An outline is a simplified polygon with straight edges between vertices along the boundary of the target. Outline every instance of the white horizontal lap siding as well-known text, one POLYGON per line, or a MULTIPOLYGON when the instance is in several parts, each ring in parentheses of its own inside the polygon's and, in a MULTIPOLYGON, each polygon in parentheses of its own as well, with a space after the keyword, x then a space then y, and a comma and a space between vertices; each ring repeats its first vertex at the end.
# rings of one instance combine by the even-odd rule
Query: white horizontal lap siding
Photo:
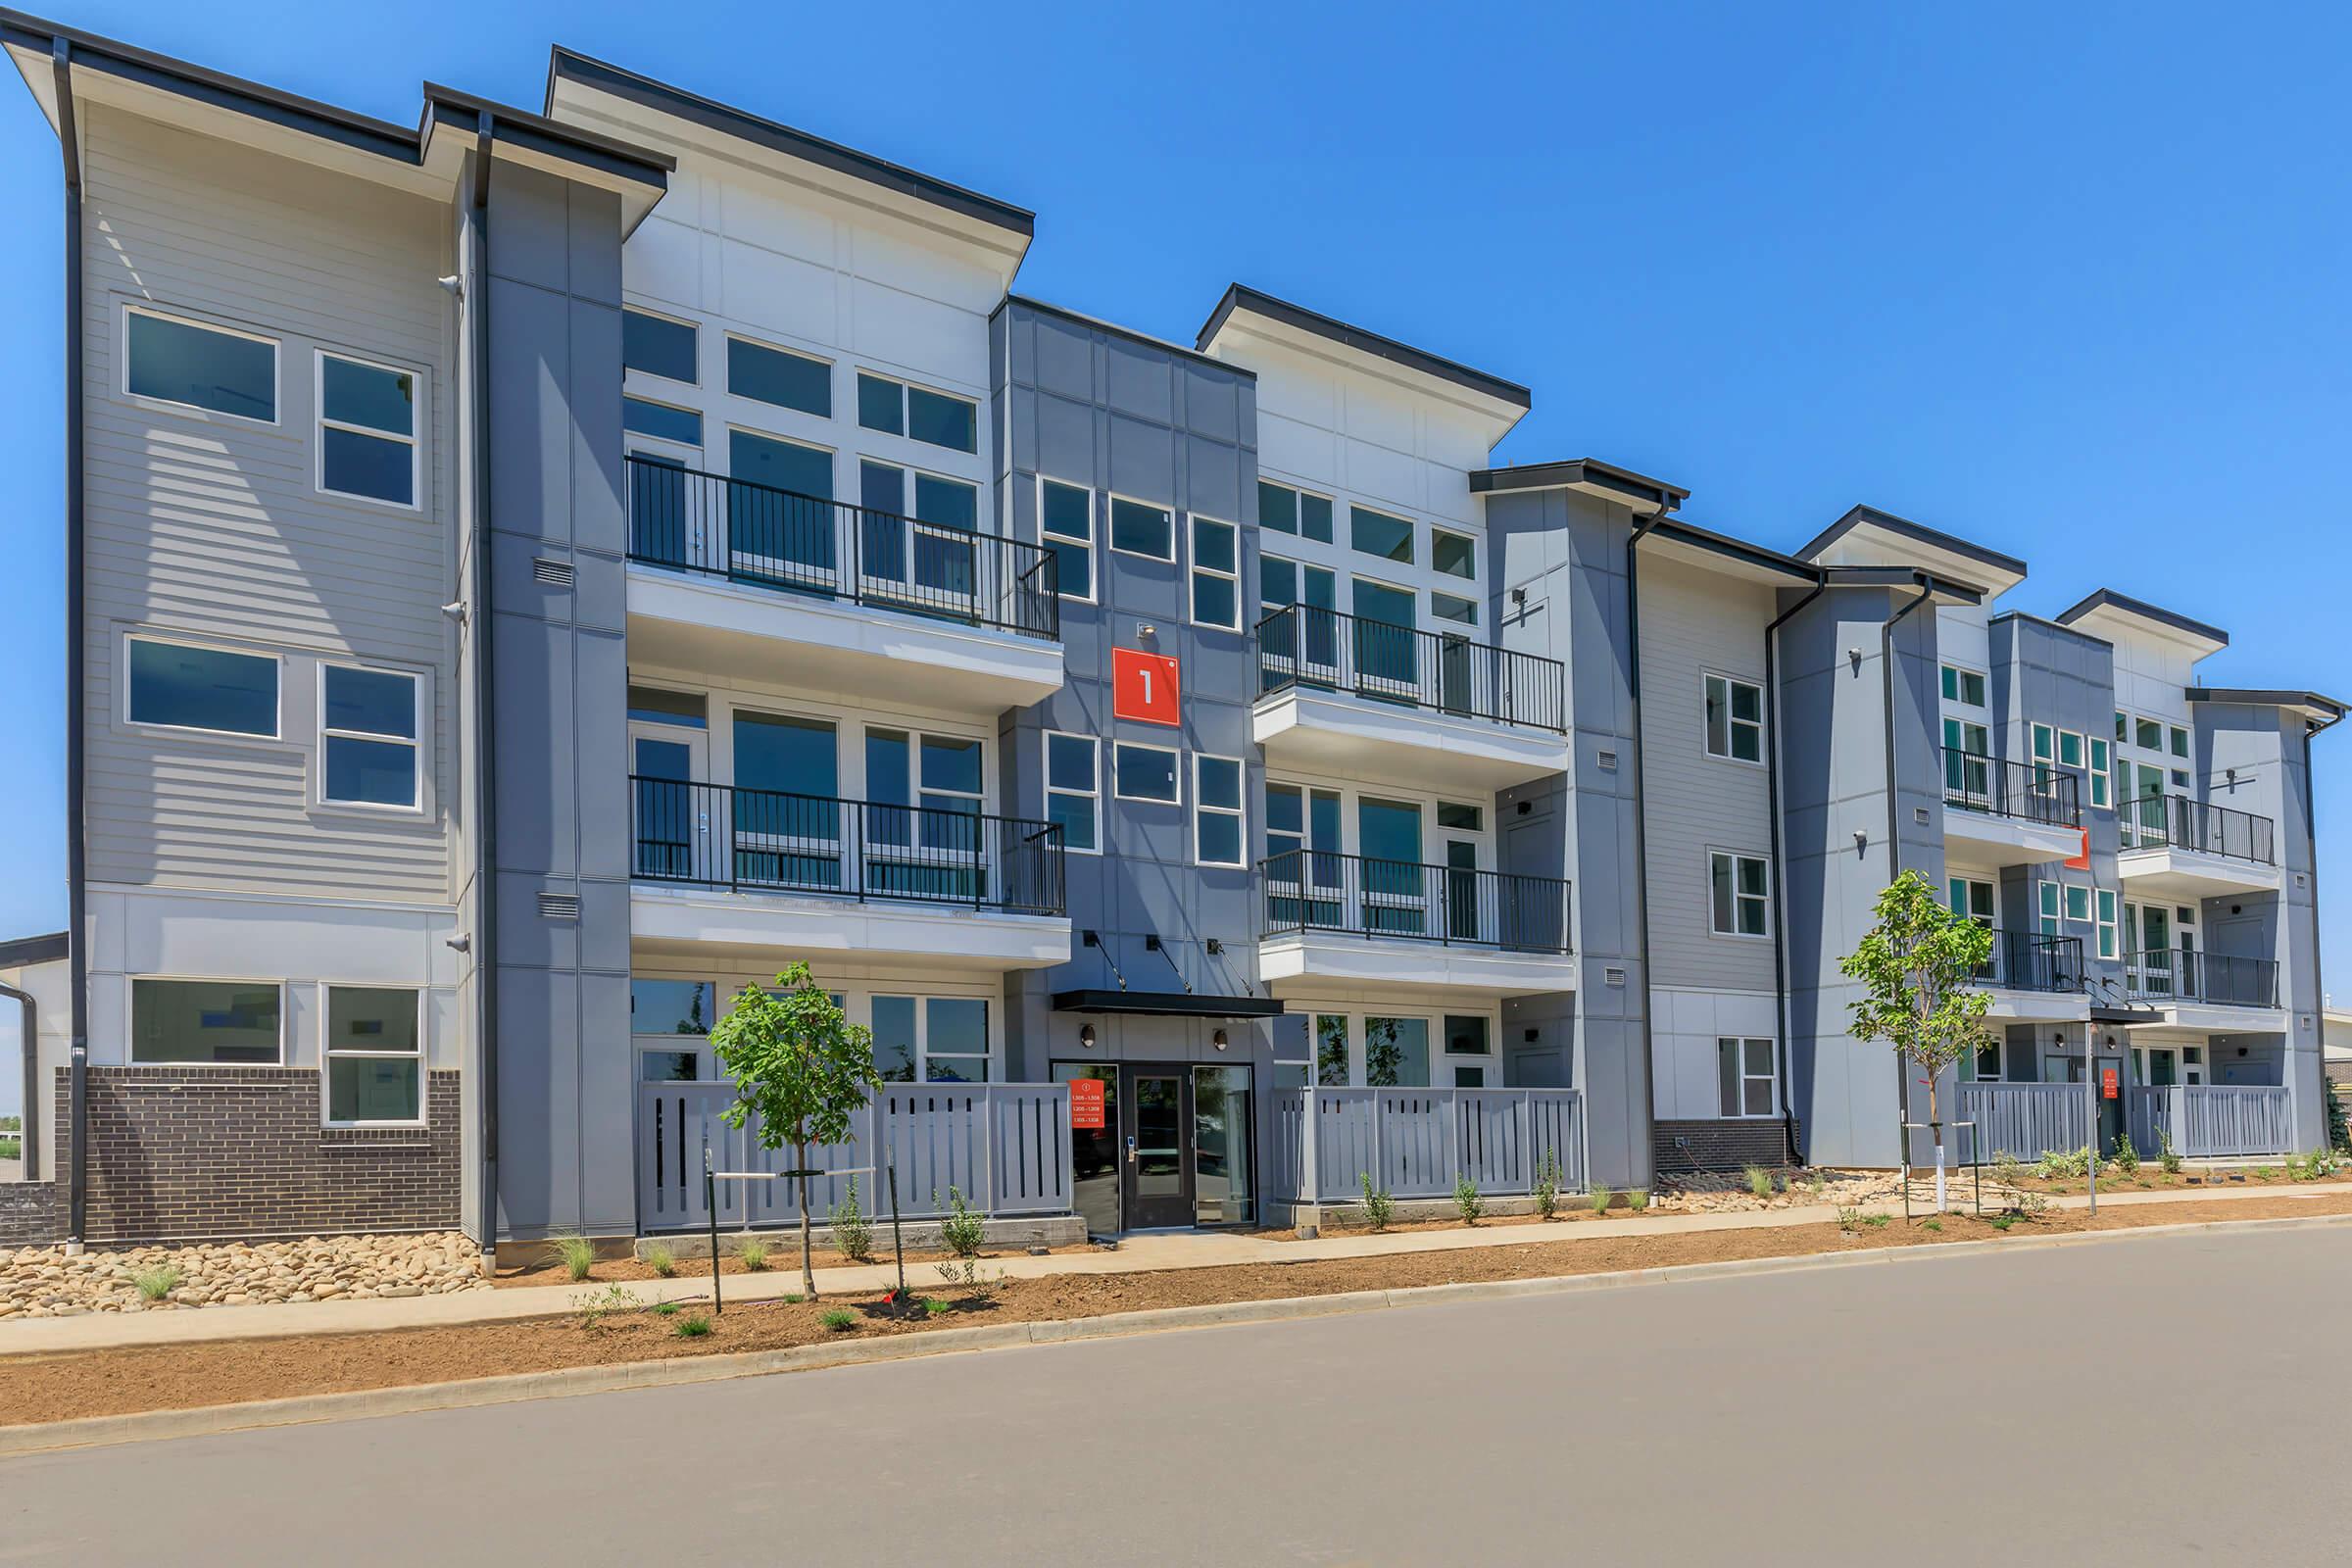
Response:
POLYGON ((1771 597, 1763 587, 1649 556, 1642 561, 1640 575, 1642 775, 1647 842, 1650 967, 1653 985, 1770 991, 1774 983, 1772 943, 1765 940, 1713 935, 1707 875, 1711 848, 1769 856, 1771 843, 1767 774, 1762 766, 1706 756, 1702 675, 1710 671, 1763 683, 1763 631, 1771 617, 1771 597))
POLYGON ((449 897, 457 684, 449 624, 438 608, 453 595, 451 303, 435 280, 450 270, 447 212, 433 202, 101 108, 86 116, 84 319, 89 875, 93 881, 410 901, 449 897), (317 660, 377 662, 423 673, 429 688, 424 743, 428 815, 359 813, 317 807, 317 660), (423 371, 419 509, 408 511, 318 495, 315 376, 319 347, 423 371), (135 730, 125 724, 118 662, 131 628, 281 655, 281 737, 274 743, 135 730), (278 421, 274 426, 140 405, 123 397, 118 333, 126 301, 236 326, 278 339, 278 421))

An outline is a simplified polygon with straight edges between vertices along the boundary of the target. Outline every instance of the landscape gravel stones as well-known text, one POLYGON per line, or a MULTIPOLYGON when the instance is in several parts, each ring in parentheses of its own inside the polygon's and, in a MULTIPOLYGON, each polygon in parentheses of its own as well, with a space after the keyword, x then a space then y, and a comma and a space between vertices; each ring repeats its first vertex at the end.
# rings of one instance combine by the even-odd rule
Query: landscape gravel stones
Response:
POLYGON ((457 1232, 385 1236, 312 1237, 296 1241, 94 1250, 71 1258, 60 1246, 0 1250, 0 1325, 11 1320, 75 1315, 90 1312, 163 1310, 334 1299, 412 1297, 489 1288, 481 1275, 479 1247, 457 1232), (164 1293, 151 1299, 141 1287, 142 1279, 164 1293))

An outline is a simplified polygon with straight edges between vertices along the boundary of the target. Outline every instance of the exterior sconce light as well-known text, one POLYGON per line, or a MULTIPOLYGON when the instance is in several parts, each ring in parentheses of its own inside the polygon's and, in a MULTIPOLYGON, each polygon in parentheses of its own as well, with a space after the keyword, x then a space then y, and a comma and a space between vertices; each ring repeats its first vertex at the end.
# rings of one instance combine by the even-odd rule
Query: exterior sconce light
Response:
POLYGON ((1212 1034, 1211 1042, 1214 1048, 1221 1052, 1227 1050, 1230 1044, 1227 1030, 1218 1027, 1212 1034))
POLYGON ((1079 1033, 1079 1040, 1082 1047, 1089 1050, 1094 1049, 1097 1043, 1097 1034, 1094 1025, 1089 1023, 1083 1025, 1079 1033))

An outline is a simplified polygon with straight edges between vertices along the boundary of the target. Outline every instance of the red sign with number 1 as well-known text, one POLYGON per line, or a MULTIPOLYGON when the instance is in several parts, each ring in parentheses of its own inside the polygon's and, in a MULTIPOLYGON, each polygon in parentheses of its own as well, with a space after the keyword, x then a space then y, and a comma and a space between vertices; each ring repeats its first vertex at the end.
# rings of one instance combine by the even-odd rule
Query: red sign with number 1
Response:
POLYGON ((1176 659, 1124 648, 1113 648, 1113 713, 1115 718, 1171 726, 1180 725, 1179 666, 1176 659))

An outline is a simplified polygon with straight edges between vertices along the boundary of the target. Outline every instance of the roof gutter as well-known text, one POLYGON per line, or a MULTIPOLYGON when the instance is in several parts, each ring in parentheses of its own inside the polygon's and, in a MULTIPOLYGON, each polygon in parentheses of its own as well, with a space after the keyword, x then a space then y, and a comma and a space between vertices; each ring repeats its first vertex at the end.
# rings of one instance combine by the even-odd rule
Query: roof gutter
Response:
POLYGON ((490 309, 488 198, 495 144, 494 116, 487 109, 479 110, 474 173, 471 265, 465 295, 472 365, 473 516, 472 604, 466 624, 474 640, 475 726, 475 918, 472 939, 476 985, 479 1092, 481 1108, 480 1243, 486 1252, 494 1252, 499 1229, 498 1166, 500 1147, 496 950, 497 916, 494 718, 492 574, 489 318, 490 309))
POLYGON ((1823 571, 1805 594, 1769 623, 1764 633, 1765 717, 1770 744, 1766 754, 1769 830, 1774 901, 1773 949, 1779 1062, 1785 1141, 1790 1158, 1800 1165, 1804 1162, 1794 1116, 1788 986, 1786 875, 1783 858, 1780 778, 1781 733, 1778 722, 1777 684, 1777 651, 1780 628, 1827 592, 1827 574, 1823 571))
MULTIPOLYGON (((64 170, 64 224, 66 592, 66 755, 70 1058, 70 1149, 68 1254, 80 1253, 86 1238, 87 1066, 88 1062, 85 803, 83 692, 85 688, 85 490, 83 476, 83 196, 70 41, 60 35, 52 42, 57 121, 64 170)), ((24 1119, 29 1137, 38 1113, 37 1095, 26 1102, 24 1119)), ((27 1002, 26 1055, 38 1062, 27 1002)))
MULTIPOLYGON (((1639 1078, 1642 1109, 1639 1124, 1649 1132, 1654 1159, 1653 986, 1648 921, 1648 878, 1642 706, 1638 566, 1641 541, 1664 520, 1671 503, 1661 503, 1631 530, 1626 544, 1628 676, 1631 710, 1636 860, 1637 933, 1642 976, 1642 1060, 1639 1078)), ((1654 1181, 1654 1169, 1647 1179, 1654 1181)))

